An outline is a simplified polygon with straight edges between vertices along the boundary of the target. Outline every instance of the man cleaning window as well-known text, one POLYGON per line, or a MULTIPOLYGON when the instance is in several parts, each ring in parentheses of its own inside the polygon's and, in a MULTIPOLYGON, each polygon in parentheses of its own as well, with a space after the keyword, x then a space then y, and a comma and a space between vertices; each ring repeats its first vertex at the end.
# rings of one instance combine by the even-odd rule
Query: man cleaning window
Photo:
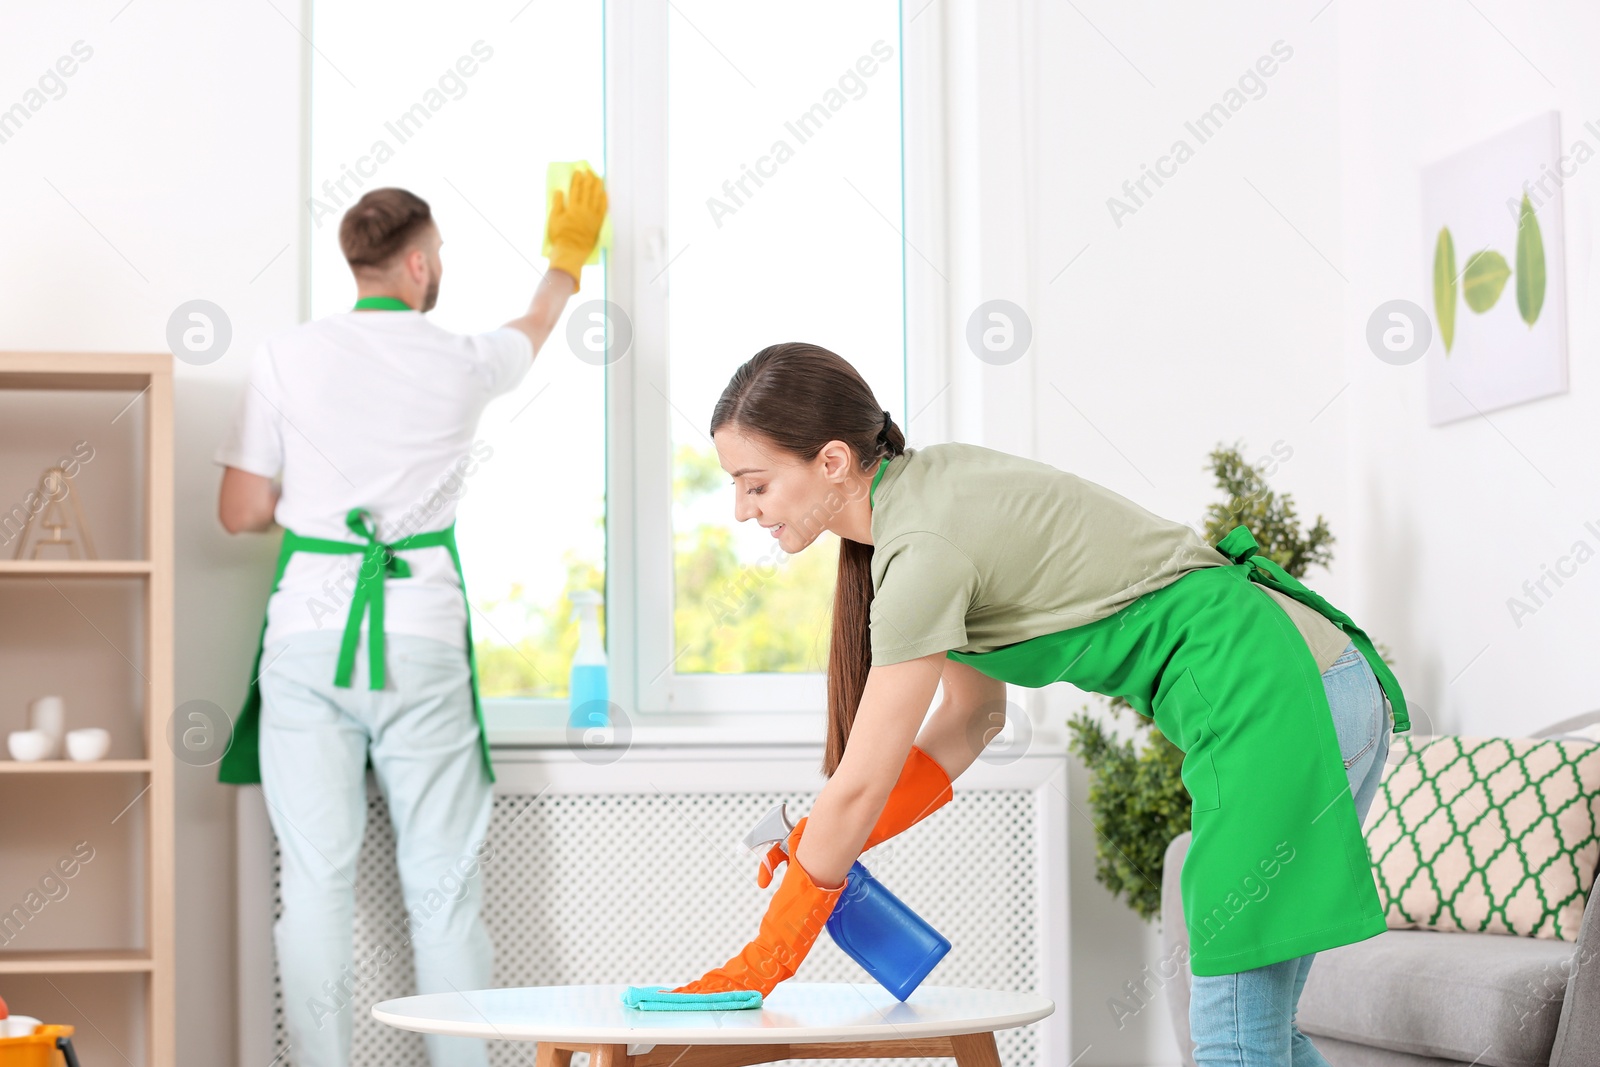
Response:
MULTIPOLYGON (((218 513, 230 534, 283 527, 283 541, 248 694, 219 770, 222 782, 260 783, 281 854, 281 913, 274 931, 292 1059, 300 1067, 342 1067, 349 1062, 355 988, 374 961, 353 961, 354 882, 366 815, 365 769, 370 763, 390 810, 419 993, 485 988, 491 983, 492 947, 480 914, 482 846, 490 817, 493 775, 474 673, 469 611, 453 527, 457 498, 483 452, 473 437, 487 402, 518 387, 561 314, 596 243, 608 204, 602 180, 580 169, 549 212, 550 265, 525 314, 486 334, 456 335, 428 322, 442 279, 441 236, 427 202, 400 188, 373 189, 345 213, 338 236, 359 288, 355 307, 274 336, 256 351, 232 431, 214 457, 224 468, 218 513)), ((487 1064, 482 1040, 428 1036, 433 1067, 487 1064)))

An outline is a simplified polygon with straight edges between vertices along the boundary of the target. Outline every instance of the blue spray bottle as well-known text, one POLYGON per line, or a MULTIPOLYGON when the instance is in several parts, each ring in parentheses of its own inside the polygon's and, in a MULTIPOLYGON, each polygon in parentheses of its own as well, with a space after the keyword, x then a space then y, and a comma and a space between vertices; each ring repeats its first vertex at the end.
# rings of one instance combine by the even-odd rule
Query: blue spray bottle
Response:
POLYGON ((576 590, 570 596, 579 628, 579 644, 572 662, 569 685, 569 728, 578 731, 609 726, 607 663, 605 651, 600 635, 598 613, 603 599, 600 593, 590 590, 576 590))
MULTIPOLYGON (((847 882, 825 926, 835 943, 897 999, 904 1001, 950 950, 951 943, 873 876, 858 860, 847 873, 847 882)), ((786 803, 780 803, 765 816, 744 840, 747 848, 766 847, 775 842, 782 847, 793 827, 786 814, 786 803)))

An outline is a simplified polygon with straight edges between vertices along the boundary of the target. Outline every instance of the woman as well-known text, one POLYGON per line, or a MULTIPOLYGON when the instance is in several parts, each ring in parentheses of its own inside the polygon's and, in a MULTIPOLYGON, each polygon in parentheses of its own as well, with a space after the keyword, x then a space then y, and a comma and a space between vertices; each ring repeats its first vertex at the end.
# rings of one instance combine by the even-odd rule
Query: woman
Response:
MULTIPOLYGON (((1041 463, 970 445, 945 444, 912 450, 854 367, 824 348, 793 342, 766 348, 737 370, 714 409, 711 429, 720 462, 734 480, 737 518, 769 528, 787 553, 803 551, 825 529, 841 537, 828 672, 827 785, 786 841, 789 863, 755 940, 723 967, 671 992, 771 991, 795 972, 826 921, 858 853, 914 824, 950 799, 950 783, 976 759, 982 717, 1005 698, 1005 682, 1037 688, 1058 681, 1127 700, 1186 753, 1180 774, 1193 800, 1193 838, 1181 876, 1193 982, 1191 1024, 1198 1064, 1324 1064, 1292 1020, 1313 953, 1385 930, 1360 826, 1381 774, 1390 728, 1408 729, 1403 694, 1361 628, 1261 555, 1247 528, 1238 527, 1213 549, 1185 525, 1162 519, 1109 490, 1041 463), (925 725, 923 720, 941 682, 943 699, 925 725)), ((775 848, 762 867, 763 886, 784 855, 775 848)))

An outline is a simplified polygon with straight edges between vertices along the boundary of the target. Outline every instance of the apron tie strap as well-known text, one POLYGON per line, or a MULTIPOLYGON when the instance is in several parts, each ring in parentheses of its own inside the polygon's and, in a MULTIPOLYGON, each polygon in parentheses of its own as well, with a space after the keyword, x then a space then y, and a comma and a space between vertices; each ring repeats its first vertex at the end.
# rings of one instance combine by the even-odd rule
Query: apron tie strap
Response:
POLYGON ((410 565, 395 553, 394 547, 378 540, 374 521, 367 509, 356 507, 347 512, 346 526, 366 543, 362 550, 363 558, 352 597, 341 645, 334 685, 344 688, 350 687, 362 623, 370 611, 369 642, 369 689, 380 690, 385 686, 384 584, 388 577, 411 578, 410 565))
MULTIPOLYGON (((472 606, 466 597, 466 585, 452 524, 441 529, 413 533, 385 543, 378 540, 375 520, 365 508, 355 507, 346 514, 346 526, 360 541, 347 541, 305 536, 285 528, 271 590, 277 594, 290 561, 297 552, 362 557, 345 627, 334 685, 350 689, 362 622, 370 614, 370 689, 381 690, 385 686, 384 585, 387 578, 412 578, 411 566, 395 553, 430 547, 444 548, 450 556, 460 586, 467 617, 464 633, 472 696, 483 766, 490 783, 495 779, 478 686, 470 615, 472 606)), ((246 700, 234 724, 234 732, 219 768, 219 780, 237 784, 260 783, 259 734, 261 665, 268 622, 264 619, 246 700)))
POLYGON ((1216 549, 1235 564, 1241 563, 1257 555, 1260 547, 1248 527, 1240 524, 1215 545, 1216 549))
POLYGON ((1238 525, 1213 547, 1234 563, 1248 566, 1252 577, 1262 584, 1275 589, 1311 607, 1343 630, 1371 667, 1391 705, 1395 732, 1404 732, 1410 729, 1408 706, 1397 680, 1367 634, 1346 615, 1285 570, 1281 565, 1260 552, 1260 546, 1246 525, 1238 525))

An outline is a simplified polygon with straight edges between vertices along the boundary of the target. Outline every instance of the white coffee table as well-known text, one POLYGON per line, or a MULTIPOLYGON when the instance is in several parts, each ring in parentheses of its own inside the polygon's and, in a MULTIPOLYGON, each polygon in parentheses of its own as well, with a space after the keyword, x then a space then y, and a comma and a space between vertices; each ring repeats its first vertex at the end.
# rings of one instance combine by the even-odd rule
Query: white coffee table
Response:
POLYGON ((573 1051, 588 1051, 591 1067, 735 1067, 797 1058, 954 1057, 959 1067, 1000 1067, 994 1031, 1029 1024, 1053 1013, 1053 1001, 1035 993, 923 985, 904 1003, 874 983, 789 983, 779 985, 758 1008, 709 1012, 646 1011, 623 1006, 624 985, 581 985, 494 989, 396 998, 372 1006, 377 1020, 398 1028, 427 1033, 538 1043, 537 1067, 568 1067, 573 1051))

